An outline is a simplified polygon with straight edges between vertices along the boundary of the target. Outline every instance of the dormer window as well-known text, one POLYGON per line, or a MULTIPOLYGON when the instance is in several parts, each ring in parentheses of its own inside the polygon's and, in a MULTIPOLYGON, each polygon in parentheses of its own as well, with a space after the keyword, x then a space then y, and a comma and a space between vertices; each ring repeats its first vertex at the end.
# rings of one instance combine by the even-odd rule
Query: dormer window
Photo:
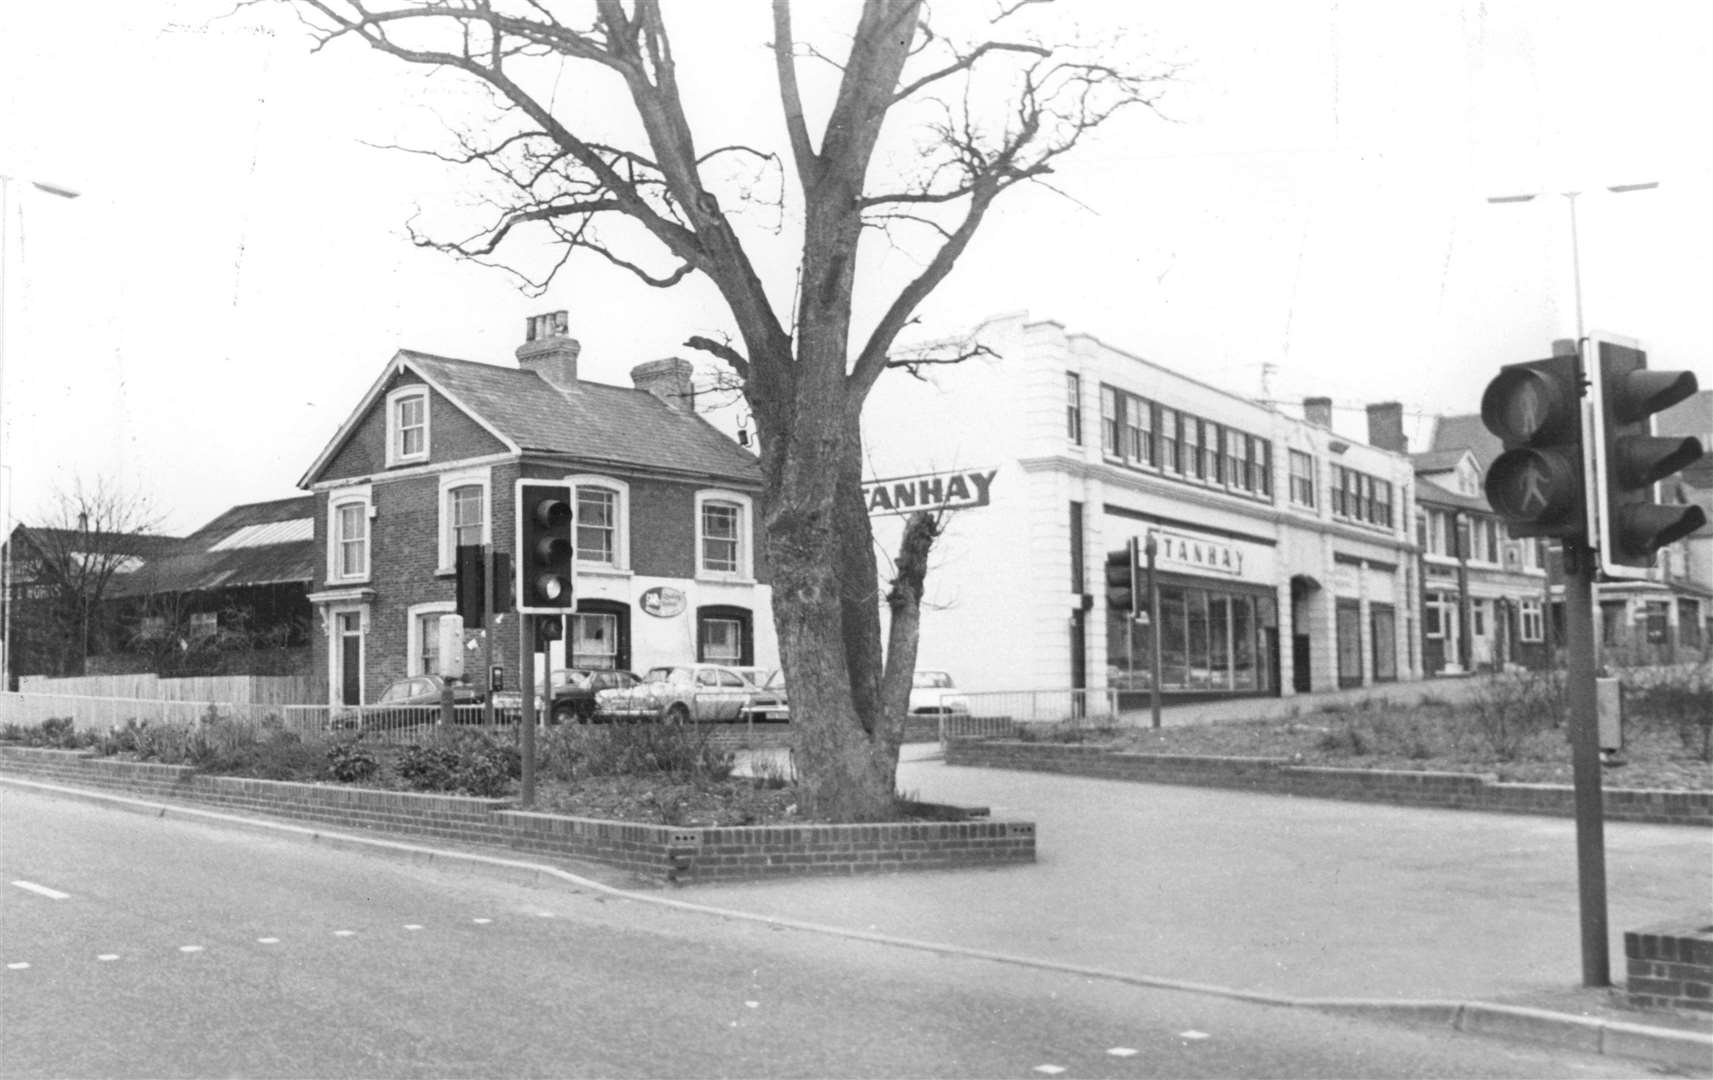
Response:
POLYGON ((394 390, 388 397, 388 429, 387 462, 389 466, 426 461, 429 456, 429 422, 428 393, 425 387, 414 386, 394 390))

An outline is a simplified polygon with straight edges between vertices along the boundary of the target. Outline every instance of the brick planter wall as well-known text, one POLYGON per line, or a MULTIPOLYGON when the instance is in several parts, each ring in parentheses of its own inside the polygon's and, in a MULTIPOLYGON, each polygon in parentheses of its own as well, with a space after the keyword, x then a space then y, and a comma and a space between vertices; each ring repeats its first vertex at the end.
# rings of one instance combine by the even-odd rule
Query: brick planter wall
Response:
MULTIPOLYGON (((1092 745, 952 739, 945 758, 949 765, 1002 768, 1154 783, 1174 783, 1314 797, 1574 817, 1574 792, 1570 786, 1503 783, 1479 775, 1459 773, 1386 771, 1295 765, 1283 759, 1193 756, 1119 752, 1092 745)), ((1606 789, 1604 793, 1605 818, 1616 821, 1713 826, 1713 792, 1606 789)))
POLYGON ((332 826, 344 830, 373 830, 595 861, 629 870, 650 879, 688 883, 786 876, 864 873, 1025 863, 1035 860, 1034 823, 1011 821, 920 821, 858 825, 820 825, 680 828, 569 817, 515 810, 510 801, 203 775, 190 768, 91 757, 80 752, 0 746, 0 773, 151 799, 184 802, 332 826))
POLYGON ((1713 915, 1706 919, 1664 924, 1624 934, 1627 976, 1626 991, 1630 1002, 1639 1007, 1713 1013, 1713 915))

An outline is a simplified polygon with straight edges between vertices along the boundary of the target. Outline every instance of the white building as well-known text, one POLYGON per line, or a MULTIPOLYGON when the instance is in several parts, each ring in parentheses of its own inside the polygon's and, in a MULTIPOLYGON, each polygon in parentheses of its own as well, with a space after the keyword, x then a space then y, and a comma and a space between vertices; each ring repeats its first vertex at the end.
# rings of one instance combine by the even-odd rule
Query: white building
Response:
POLYGON ((1306 422, 1050 323, 1018 314, 987 320, 968 339, 984 351, 959 364, 926 366, 881 380, 865 412, 870 507, 884 582, 906 512, 928 504, 950 509, 929 565, 918 666, 947 669, 971 690, 1112 688, 1145 696, 1151 681, 1152 625, 1108 610, 1105 575, 1108 554, 1152 533, 1157 547, 1163 693, 1170 700, 1212 696, 1281 694, 1420 677, 1412 465, 1407 457, 1342 438, 1330 429, 1330 408, 1309 407, 1321 423, 1306 422))

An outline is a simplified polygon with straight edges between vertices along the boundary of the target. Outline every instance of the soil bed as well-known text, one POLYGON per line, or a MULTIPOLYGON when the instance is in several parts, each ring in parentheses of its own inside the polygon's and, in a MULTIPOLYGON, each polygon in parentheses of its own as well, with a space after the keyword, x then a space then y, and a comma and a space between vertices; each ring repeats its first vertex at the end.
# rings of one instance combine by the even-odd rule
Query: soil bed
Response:
MULTIPOLYGON (((1302 764, 1383 770, 1460 772, 1492 776, 1501 781, 1571 785, 1573 781, 1570 749, 1566 729, 1548 729, 1521 739, 1513 755, 1505 760, 1475 738, 1458 738, 1455 728, 1419 711, 1385 718, 1363 713, 1351 719, 1319 714, 1296 721, 1229 722, 1166 728, 1058 728, 1018 732, 1029 741, 1075 742, 1146 753, 1279 758, 1302 764)), ((1697 791, 1713 790, 1713 764, 1701 760, 1677 734, 1646 729, 1627 733, 1623 750, 1604 771, 1604 785, 1612 788, 1697 791)))

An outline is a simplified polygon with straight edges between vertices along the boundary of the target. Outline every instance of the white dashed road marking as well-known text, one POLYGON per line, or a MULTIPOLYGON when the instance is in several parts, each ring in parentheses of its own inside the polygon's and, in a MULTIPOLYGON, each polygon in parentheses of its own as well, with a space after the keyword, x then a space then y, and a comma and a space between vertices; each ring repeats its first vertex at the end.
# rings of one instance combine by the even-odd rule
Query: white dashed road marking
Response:
POLYGON ((264 937, 256 939, 259 944, 278 944, 281 940, 276 937, 264 937))
POLYGON ((472 922, 479 925, 484 925, 492 923, 493 920, 489 918, 478 918, 480 917, 472 919, 472 922))
POLYGON ((8 970, 22 970, 30 968, 31 965, 27 962, 16 962, 12 963, 8 963, 7 966, 8 970))
POLYGON ((355 936, 356 932, 351 930, 337 930, 333 932, 334 936, 343 937, 348 937, 355 936))
POLYGON ((1045 1064, 1036 1067, 1033 1071, 1047 1075, 1052 1076, 1066 1071, 1064 1067, 1049 1064, 1045 1064))
POLYGON ((204 947, 199 945, 185 945, 179 947, 179 951, 183 953, 194 953, 204 951, 204 947))
POLYGON ((118 954, 100 954, 96 957, 98 961, 108 962, 106 961, 115 961, 120 958, 118 954))
POLYGON ((405 924, 403 928, 408 931, 415 931, 422 930, 424 927, 420 924, 405 924))
POLYGON ((18 880, 10 883, 16 887, 55 900, 62 900, 71 898, 69 894, 29 881, 18 880))
POLYGON ((1179 1037, 1191 1040, 1201 1040, 1210 1038, 1210 1034, 1196 1030, 1188 1030, 1180 1033, 1179 1037))
POLYGON ((1107 1055, 1118 1057, 1129 1057, 1137 1055, 1139 1051, 1137 1049, 1125 1047, 1114 1047, 1107 1051, 1107 1055))

